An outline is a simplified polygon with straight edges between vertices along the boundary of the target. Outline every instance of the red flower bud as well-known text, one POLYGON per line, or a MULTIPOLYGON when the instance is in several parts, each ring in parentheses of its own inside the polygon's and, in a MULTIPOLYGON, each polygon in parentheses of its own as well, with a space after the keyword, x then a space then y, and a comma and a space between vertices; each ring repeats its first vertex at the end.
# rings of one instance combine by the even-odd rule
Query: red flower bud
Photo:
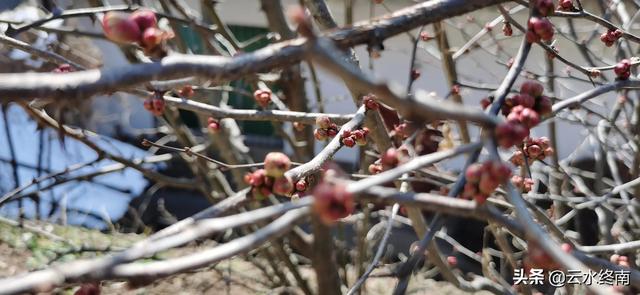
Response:
POLYGON ((374 163, 369 165, 368 170, 370 173, 371 174, 377 174, 381 172, 382 172, 382 166, 380 164, 376 164, 374 163))
POLYGON ((573 6, 572 0, 560 0, 558 6, 559 10, 566 11, 574 11, 575 9, 574 4, 573 6))
POLYGON ((447 259, 447 263, 450 265, 448 266, 456 267, 457 265, 457 258, 454 256, 448 256, 447 259))
POLYGON ((478 186, 480 192, 485 195, 490 195, 499 185, 500 184, 496 179, 492 178, 490 174, 486 173, 482 175, 482 176, 478 186))
POLYGON ((343 138, 342 141, 343 144, 348 147, 352 147, 356 145, 356 142, 354 138, 352 137, 345 137, 347 138, 343 138))
POLYGON ((526 94, 530 95, 534 97, 538 97, 542 95, 544 90, 544 88, 542 84, 536 81, 532 80, 528 80, 523 83, 520 88, 520 93, 522 94, 526 94))
POLYGON ((467 182, 471 183, 475 183, 479 182, 483 172, 483 168, 481 164, 475 163, 477 164, 473 164, 468 167, 465 173, 465 175, 467 182))
POLYGON ((327 129, 330 127, 331 123, 331 119, 327 116, 320 116, 316 118, 316 124, 319 128, 323 129, 327 129))
POLYGON ((507 36, 512 36, 513 32, 513 30, 511 24, 507 22, 506 21, 503 25, 502 30, 504 35, 507 36))
POLYGON ((631 64, 629 60, 627 59, 622 59, 614 68, 614 72, 620 80, 625 80, 629 78, 631 73, 630 72, 630 68, 631 64))
POLYGON ((213 120, 209 120, 208 125, 208 130, 212 133, 216 133, 220 131, 220 123, 219 121, 212 118, 208 118, 213 120))
POLYGON ((155 13, 150 10, 142 9, 136 11, 132 13, 130 18, 137 24, 141 31, 144 31, 148 28, 155 27, 157 26, 157 19, 155 13))
POLYGON ((190 98, 194 95, 194 91, 192 86, 190 85, 186 85, 182 87, 182 88, 179 92, 179 94, 181 97, 190 98))
POLYGON ((165 34, 164 31, 154 27, 151 27, 144 30, 142 37, 142 42, 143 47, 148 48, 153 48, 157 46, 162 43, 165 34))
POLYGON ((535 109, 539 114, 541 116, 545 116, 549 115, 552 111, 552 103, 550 98, 546 96, 541 96, 538 100, 537 105, 535 109))
POLYGON ((381 157, 381 163, 384 169, 392 168, 397 166, 400 163, 398 150, 394 148, 389 148, 381 157))
POLYGON ((264 163, 264 167, 267 176, 270 176, 276 178, 282 177, 286 171, 291 167, 291 162, 288 156, 283 153, 279 152, 269 152, 265 157, 264 163))
POLYGON ((420 33, 420 39, 425 42, 432 40, 433 38, 428 32, 424 32, 424 31, 420 33))
POLYGON ((307 190, 308 186, 307 182, 303 179, 297 181, 295 186, 296 190, 296 191, 303 192, 307 190))
POLYGON ((165 102, 164 99, 154 98, 152 100, 152 113, 157 116, 162 115, 162 114, 164 111, 165 106, 165 102))
POLYGON ((266 108, 270 102, 272 93, 269 89, 261 90, 263 89, 259 89, 254 92, 254 98, 258 104, 259 105, 263 108, 266 108))
POLYGON ((322 141, 328 140, 327 139, 327 132, 323 129, 315 129, 314 132, 314 136, 317 140, 322 141))
POLYGON ((491 101, 487 98, 483 98, 480 102, 481 106, 483 110, 487 108, 490 104, 491 106, 491 101))
POLYGON ((278 195, 287 196, 292 193, 293 189, 294 189, 294 185, 290 177, 281 177, 276 179, 273 185, 273 192, 278 195))
POLYGON ((71 72, 73 71, 72 67, 68 64, 64 63, 66 64, 61 64, 51 72, 55 73, 64 73, 71 72))
POLYGON ((529 134, 529 129, 524 127, 523 125, 517 122, 509 122, 498 125, 495 130, 495 134, 498 142, 498 145, 504 148, 509 148, 516 144, 522 142, 529 134))
POLYGON ((416 69, 412 69, 411 72, 411 80, 416 80, 420 77, 421 73, 416 69))
POLYGON ((532 268, 538 268, 548 270, 555 269, 559 266, 552 258, 549 254, 548 254, 535 242, 529 240, 527 248, 528 252, 526 263, 527 261, 527 267, 532 268))
POLYGON ((337 126, 334 125, 336 124, 331 124, 333 125, 326 130, 327 136, 332 138, 336 136, 338 132, 337 126))
POLYGON ((140 40, 142 33, 137 23, 130 18, 128 14, 120 12, 110 11, 105 14, 102 23, 103 29, 107 38, 115 42, 122 43, 132 43, 137 42, 140 40))
POLYGON ((375 101, 375 99, 373 95, 368 95, 363 97, 363 104, 364 104, 367 110, 376 110, 379 108, 379 104, 375 101))
POLYGON ((552 0, 537 0, 536 4, 535 4, 537 9, 541 15, 546 16, 551 15, 554 11, 554 5, 552 0))
POLYGON ((346 186, 339 184, 334 184, 323 182, 316 186, 313 192, 313 195, 315 199, 314 206, 314 210, 319 216, 322 221, 327 224, 332 224, 337 220, 349 216, 354 210, 355 206, 352 195, 346 191, 346 186))

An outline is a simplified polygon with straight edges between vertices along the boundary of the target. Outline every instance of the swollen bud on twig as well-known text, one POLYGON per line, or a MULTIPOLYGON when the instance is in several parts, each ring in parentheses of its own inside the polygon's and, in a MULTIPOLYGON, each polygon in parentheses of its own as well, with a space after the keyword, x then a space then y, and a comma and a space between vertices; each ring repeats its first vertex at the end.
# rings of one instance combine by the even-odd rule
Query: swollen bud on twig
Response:
POLYGON ((279 195, 286 196, 290 195, 293 191, 294 189, 294 185, 290 177, 281 177, 276 179, 273 185, 273 191, 274 193, 279 195))
POLYGON ((631 64, 629 60, 627 59, 622 59, 614 68, 614 72, 619 80, 627 80, 630 76, 631 75, 630 70, 631 64))
POLYGON ((66 73, 71 72, 73 71, 72 67, 68 64, 65 63, 60 65, 51 72, 56 73, 66 73))
POLYGON ((190 85, 184 85, 179 92, 179 95, 182 97, 187 98, 191 98, 195 93, 192 86, 190 85))
POLYGON ((547 16, 553 13, 554 11, 554 7, 553 0, 535 0, 535 6, 539 13, 543 16, 547 16))
POLYGON ((139 25, 132 19, 131 19, 129 14, 121 12, 111 11, 105 14, 102 23, 103 29, 107 38, 118 43, 134 43, 139 41, 142 35, 139 25))
POLYGON ((420 33, 420 39, 425 42, 432 40, 434 37, 429 34, 431 33, 424 31, 420 33))
POLYGON ((370 94, 363 96, 363 103, 365 106, 367 110, 377 110, 379 109, 379 105, 377 101, 375 99, 375 95, 371 94, 370 94))
POLYGON ((531 191, 532 187, 533 187, 534 183, 533 179, 529 178, 524 178, 520 176, 517 175, 513 175, 511 179, 512 184, 523 192, 526 193, 530 191, 531 191))
POLYGON ((513 30, 511 24, 508 22, 504 22, 503 25, 502 30, 504 35, 507 36, 512 36, 513 32, 513 30))
POLYGON ((259 105, 263 108, 267 108, 267 107, 271 101, 272 92, 268 89, 259 89, 254 92, 254 100, 255 98, 257 104, 259 105))
POLYGON ((286 171, 291 167, 291 162, 288 156, 283 153, 279 152, 269 152, 265 157, 264 163, 264 167, 267 176, 270 176, 276 178, 282 177, 286 171))
POLYGON ((527 42, 531 43, 535 43, 541 41, 539 40, 549 41, 553 38, 554 32, 553 26, 550 21, 546 18, 531 17, 528 22, 528 29, 526 33, 526 38, 527 42))
POLYGON ((164 41, 174 37, 173 33, 164 31, 157 27, 157 21, 155 13, 149 10, 139 10, 131 14, 122 12, 112 11, 106 13, 102 21, 103 29, 107 38, 115 42, 127 44, 136 43, 144 49, 145 54, 155 57, 162 57, 166 55, 166 51, 164 47, 164 41))
POLYGON ((504 148, 509 148, 513 146, 522 142, 525 138, 529 136, 529 129, 517 122, 507 122, 497 126, 495 129, 495 134, 497 141, 498 145, 504 148))
POLYGON ((607 47, 609 47, 613 46, 618 39, 622 37, 623 33, 621 30, 617 29, 609 29, 608 31, 601 34, 600 39, 607 47))
POLYGON ((577 9, 578 8, 574 7, 573 2, 572 0, 560 0, 558 4, 558 8, 556 9, 563 11, 569 11, 569 12, 573 11, 577 11, 577 9))
POLYGON ((412 69, 411 72, 410 76, 412 81, 414 81, 418 79, 421 75, 420 71, 416 69, 412 69))
POLYGON ((469 166, 465 172, 466 183, 461 197, 474 200, 480 204, 484 203, 500 184, 505 182, 511 175, 511 169, 506 164, 495 161, 490 161, 483 163, 476 163, 469 166))
POLYGON ((131 20, 133 20, 138 26, 141 31, 144 31, 149 28, 156 27, 157 25, 157 19, 155 13, 150 10, 142 9, 136 11, 131 14, 131 20))
POLYGON ((165 106, 165 102, 161 92, 156 92, 149 98, 144 101, 144 108, 151 113, 156 116, 159 116, 163 114, 165 106))
POLYGON ((345 185, 329 183, 325 181, 316 186, 313 191, 313 195, 315 199, 314 206, 314 210, 315 212, 325 224, 332 225, 335 221, 348 216, 354 211, 355 205, 351 193, 347 192, 345 185))
POLYGON ((209 117, 208 120, 208 130, 212 133, 218 133, 220 130, 220 122, 217 120, 211 117, 209 117))
POLYGON ((321 129, 328 129, 332 123, 330 118, 327 116, 320 116, 316 118, 316 125, 321 129))

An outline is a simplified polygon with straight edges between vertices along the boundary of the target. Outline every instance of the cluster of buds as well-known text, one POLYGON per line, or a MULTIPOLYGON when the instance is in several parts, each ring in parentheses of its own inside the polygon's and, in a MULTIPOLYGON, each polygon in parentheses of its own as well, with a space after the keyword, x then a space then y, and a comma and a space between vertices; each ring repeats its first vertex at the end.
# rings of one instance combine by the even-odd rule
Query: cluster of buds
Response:
POLYGON ((159 116, 163 114, 165 106, 165 102, 161 92, 155 92, 151 97, 147 98, 144 102, 144 108, 151 113, 156 116, 159 116))
POLYGON ((136 43, 144 49, 145 53, 150 54, 158 51, 162 51, 162 45, 164 41, 173 37, 172 33, 164 31, 158 28, 156 16, 154 12, 149 10, 139 10, 130 14, 122 12, 111 11, 106 13, 102 22, 103 29, 107 38, 115 42, 127 44, 130 43, 136 43))
POLYGON ((313 191, 313 195, 315 199, 314 206, 314 210, 318 215, 322 221, 324 223, 329 225, 342 218, 349 216, 355 210, 355 205, 352 194, 348 192, 345 185, 327 182, 328 181, 324 181, 316 186, 313 191))
POLYGON ((554 33, 554 29, 552 23, 547 18, 531 17, 528 22, 528 29, 526 33, 526 38, 527 42, 531 43, 535 43, 541 41, 541 40, 546 41, 550 41, 553 37, 554 33))
POLYGON ((513 35, 513 31, 512 27, 510 23, 505 21, 503 24, 502 31, 504 35, 508 37, 513 35))
POLYGON ((529 136, 530 132, 526 127, 521 124, 517 123, 510 122, 506 122, 497 126, 495 130, 495 137, 496 135, 498 145, 504 148, 509 148, 513 146, 521 143, 525 138, 529 136))
POLYGON ((284 175, 291 165, 291 161, 285 154, 278 152, 272 152, 266 155, 263 169, 259 169, 251 173, 247 173, 244 177, 245 182, 252 187, 252 194, 255 200, 262 200, 272 193, 287 196, 291 194, 295 188, 292 180, 284 175))
POLYGON ((220 131, 221 127, 220 121, 212 117, 209 117, 207 121, 207 126, 208 130, 212 133, 217 133, 220 131))
POLYGON ((607 32, 602 33, 600 37, 600 40, 608 47, 609 47, 613 46, 618 39, 622 37, 623 33, 621 30, 617 29, 608 29, 607 32))
POLYGON ((506 99, 502 107, 502 112, 507 118, 507 122, 496 127, 496 135, 500 146, 507 148, 519 143, 529 135, 529 130, 537 125, 540 121, 540 117, 551 113, 551 99, 543 95, 544 88, 541 84, 535 81, 527 81, 521 85, 519 94, 506 99))
POLYGON ((269 104, 271 101, 272 92, 268 89, 259 89, 254 92, 254 98, 257 104, 261 106, 262 108, 266 108, 269 104))
POLYGON ((610 262, 621 266, 624 267, 630 268, 629 258, 627 256, 616 254, 614 254, 610 256, 610 262))
MULTIPOLYGON (((523 83, 520 88, 520 93, 519 98, 512 98, 513 100, 509 101, 509 99, 504 103, 512 106, 523 105, 524 107, 533 109, 542 116, 544 116, 550 113, 552 104, 550 98, 543 95, 544 87, 539 82, 530 80, 523 83), (527 95, 533 99, 525 97, 527 95)), ((506 111, 503 107, 503 112, 509 111, 508 106, 506 111)))
POLYGON ((379 105, 375 98, 376 98, 375 95, 371 94, 370 94, 363 96, 363 104, 367 110, 378 110, 380 106, 379 105))
POLYGON ((366 126, 361 129, 357 129, 352 131, 344 130, 341 134, 341 143, 348 147, 352 147, 356 145, 356 144, 360 146, 366 146, 367 142, 366 138, 369 133, 369 130, 366 126))
MULTIPOLYGON (((524 261, 524 266, 527 273, 532 269, 554 270, 559 268, 560 266, 545 250, 540 247, 538 243, 530 240, 527 244, 527 256, 524 261)), ((570 253, 573 251, 573 247, 567 243, 563 243, 560 248, 566 253, 570 253)))
POLYGON ((530 178, 526 178, 518 175, 515 175, 511 177, 511 183, 516 187, 522 192, 526 193, 531 191, 534 184, 534 180, 530 178))
POLYGON ((614 72, 619 80, 626 80, 630 77, 631 73, 630 70, 631 66, 631 62, 627 59, 622 59, 614 68, 614 72))
POLYGON ((548 156, 552 155, 554 151, 552 147, 550 147, 550 140, 546 137, 542 137, 538 138, 528 138, 525 140, 521 150, 515 151, 510 160, 513 165, 518 166, 522 166, 526 163, 525 158, 530 164, 536 160, 544 160, 548 156))
POLYGON ((406 161, 408 157, 408 151, 404 148, 397 149, 395 148, 389 148, 386 152, 381 155, 380 159, 369 165, 368 169, 371 174, 377 174, 383 171, 389 170, 395 168, 400 164, 406 161))
POLYGON ((480 204, 484 203, 491 193, 493 193, 498 186, 508 180, 511 175, 511 171, 510 167, 503 163, 496 161, 488 161, 483 163, 477 163, 469 166, 465 172, 466 182, 462 195, 463 198, 474 200, 480 204))
POLYGON ((314 135, 317 140, 323 141, 336 136, 338 132, 338 128, 336 124, 332 122, 328 116, 320 116, 316 118, 316 124, 318 128, 314 130, 314 135))
POLYGON ((547 16, 553 13, 554 11, 554 5, 553 0, 536 0, 534 5, 538 12, 543 16, 547 16))
POLYGON ((561 11, 577 11, 576 7, 574 5, 572 0, 560 0, 558 4, 557 9, 561 11))

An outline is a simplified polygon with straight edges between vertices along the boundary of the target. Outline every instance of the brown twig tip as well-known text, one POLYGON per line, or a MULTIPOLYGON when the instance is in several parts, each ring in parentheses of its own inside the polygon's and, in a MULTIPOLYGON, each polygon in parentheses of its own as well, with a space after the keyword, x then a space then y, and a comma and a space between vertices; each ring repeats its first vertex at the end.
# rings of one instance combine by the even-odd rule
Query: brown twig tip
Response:
POLYGON ((151 147, 152 145, 152 144, 149 140, 145 139, 143 139, 141 143, 143 145, 141 146, 147 147, 151 147))

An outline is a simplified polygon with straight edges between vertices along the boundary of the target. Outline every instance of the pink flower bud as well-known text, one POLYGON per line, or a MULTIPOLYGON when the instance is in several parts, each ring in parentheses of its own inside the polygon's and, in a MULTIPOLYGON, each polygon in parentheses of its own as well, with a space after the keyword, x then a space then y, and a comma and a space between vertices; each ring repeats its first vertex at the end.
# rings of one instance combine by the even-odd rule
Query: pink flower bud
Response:
POLYGON ((142 33, 137 23, 130 18, 128 14, 120 12, 110 11, 105 14, 102 23, 103 29, 107 38, 115 42, 122 43, 133 43, 139 41, 142 33))

